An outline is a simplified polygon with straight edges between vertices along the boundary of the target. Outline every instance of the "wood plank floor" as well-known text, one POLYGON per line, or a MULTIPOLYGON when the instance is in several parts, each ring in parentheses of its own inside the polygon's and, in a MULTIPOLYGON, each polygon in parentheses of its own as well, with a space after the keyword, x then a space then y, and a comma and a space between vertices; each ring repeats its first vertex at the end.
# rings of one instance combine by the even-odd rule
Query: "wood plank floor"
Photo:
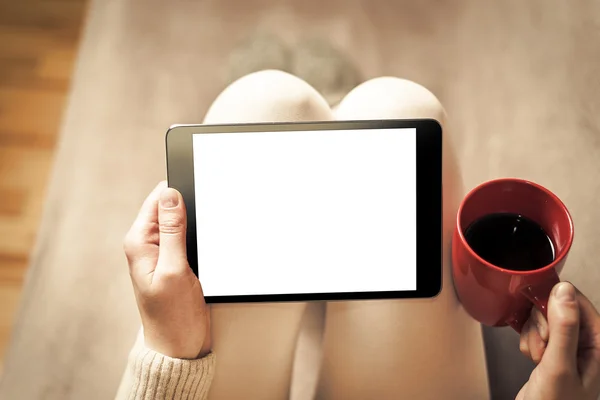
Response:
POLYGON ((0 366, 10 334, 17 305, 19 301, 30 252, 34 243, 40 219, 48 177, 52 166, 53 154, 85 14, 87 0, 0 0, 0 366))

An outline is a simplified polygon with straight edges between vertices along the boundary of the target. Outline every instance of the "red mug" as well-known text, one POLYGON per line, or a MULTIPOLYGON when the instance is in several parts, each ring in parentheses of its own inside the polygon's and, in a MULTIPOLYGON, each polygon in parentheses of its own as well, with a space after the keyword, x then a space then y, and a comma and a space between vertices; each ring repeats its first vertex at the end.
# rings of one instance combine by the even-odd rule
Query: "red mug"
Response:
POLYGON ((572 219, 566 207, 558 197, 544 187, 529 181, 513 178, 505 178, 485 182, 469 192, 460 205, 457 216, 457 222, 452 241, 452 254, 454 283, 458 297, 466 311, 475 319, 487 326, 510 326, 520 333, 533 305, 537 307, 546 317, 548 300, 551 290, 559 281, 558 276, 564 265, 574 237, 574 228, 572 219), (505 269, 485 261, 467 243, 464 233, 470 224, 482 217, 494 213, 509 213, 520 214, 532 220, 542 227, 550 238, 554 247, 555 256, 553 261, 544 267, 532 270, 520 271, 505 269))

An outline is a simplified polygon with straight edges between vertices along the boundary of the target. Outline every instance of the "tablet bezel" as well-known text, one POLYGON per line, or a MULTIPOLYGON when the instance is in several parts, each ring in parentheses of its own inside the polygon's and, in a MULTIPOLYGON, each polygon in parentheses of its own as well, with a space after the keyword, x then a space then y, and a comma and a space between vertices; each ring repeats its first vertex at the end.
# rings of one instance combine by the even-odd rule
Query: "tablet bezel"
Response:
POLYGON ((416 258, 417 262, 417 289, 408 291, 394 291, 280 294, 217 296, 205 296, 206 303, 308 301, 317 301, 416 298, 430 298, 438 295, 442 287, 442 129, 437 121, 429 119, 413 119, 409 120, 374 120, 277 123, 262 123, 215 125, 173 125, 166 133, 167 178, 169 187, 175 188, 182 194, 187 211, 187 254, 190 267, 198 277, 197 243, 192 134, 211 133, 324 130, 415 128, 417 132, 416 139, 416 146, 417 242, 416 258))

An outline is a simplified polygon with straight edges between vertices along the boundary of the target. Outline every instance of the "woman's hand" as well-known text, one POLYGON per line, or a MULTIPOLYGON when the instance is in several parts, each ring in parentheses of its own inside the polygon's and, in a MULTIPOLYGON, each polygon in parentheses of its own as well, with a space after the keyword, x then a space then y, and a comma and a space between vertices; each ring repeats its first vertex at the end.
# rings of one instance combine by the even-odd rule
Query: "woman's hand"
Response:
POLYGON ((188 265, 186 251, 186 210, 180 193, 161 182, 149 195, 142 206, 137 217, 124 241, 124 249, 128 260, 130 273, 143 326, 145 345, 152 350, 174 358, 193 359, 204 356, 210 352, 211 343, 210 339, 209 310, 205 303, 200 283, 188 265))
POLYGON ((520 350, 537 364, 529 379, 517 396, 517 400, 596 400, 600 392, 600 316, 590 301, 570 284, 563 281, 554 287, 549 300, 547 321, 537 309, 533 310, 521 333, 520 350))

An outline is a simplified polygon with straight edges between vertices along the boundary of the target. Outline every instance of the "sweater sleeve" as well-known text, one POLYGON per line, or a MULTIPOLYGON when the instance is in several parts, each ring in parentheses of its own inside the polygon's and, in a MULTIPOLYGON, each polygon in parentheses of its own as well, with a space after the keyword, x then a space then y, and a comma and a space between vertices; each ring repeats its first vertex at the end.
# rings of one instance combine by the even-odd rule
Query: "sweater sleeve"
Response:
POLYGON ((168 399, 184 399, 203 400, 207 398, 210 385, 214 376, 215 362, 215 355, 211 353, 201 359, 189 360, 172 358, 156 352, 144 346, 135 346, 129 355, 128 368, 131 378, 131 384, 126 399, 133 400, 168 399))

